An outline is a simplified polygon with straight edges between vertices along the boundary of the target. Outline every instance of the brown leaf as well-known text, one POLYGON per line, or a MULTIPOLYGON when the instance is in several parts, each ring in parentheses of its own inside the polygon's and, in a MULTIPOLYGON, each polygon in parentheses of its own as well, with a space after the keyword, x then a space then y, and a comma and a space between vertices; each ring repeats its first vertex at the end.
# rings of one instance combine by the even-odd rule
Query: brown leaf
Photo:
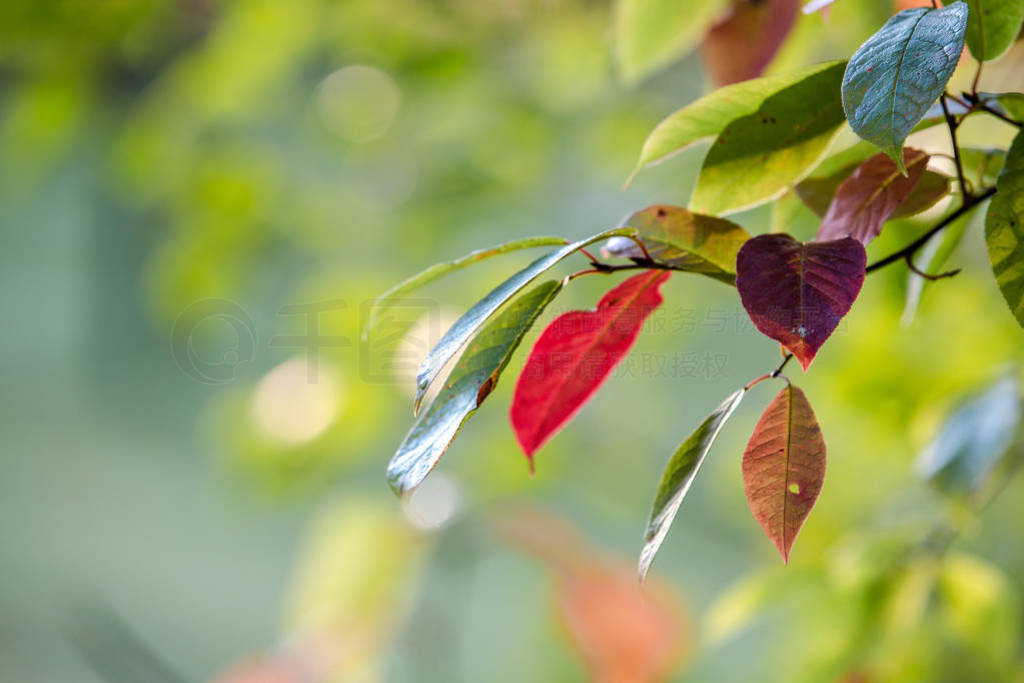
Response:
POLYGON ((883 224, 911 194, 920 180, 930 157, 924 152, 911 148, 903 148, 907 176, 903 175, 889 156, 884 153, 874 155, 859 165, 852 175, 839 185, 822 222, 816 241, 826 241, 852 237, 866 246, 880 233, 883 224))
POLYGON ((803 392, 788 383, 775 397, 760 418, 743 454, 742 469, 745 492, 752 514, 775 545, 786 563, 795 539, 816 501, 823 484, 826 466, 826 447, 814 413, 803 392))
POLYGON ((727 16, 707 33, 701 49, 705 64, 713 79, 720 86, 750 79, 759 76, 771 61, 795 24, 799 12, 800 0, 734 0, 727 16))

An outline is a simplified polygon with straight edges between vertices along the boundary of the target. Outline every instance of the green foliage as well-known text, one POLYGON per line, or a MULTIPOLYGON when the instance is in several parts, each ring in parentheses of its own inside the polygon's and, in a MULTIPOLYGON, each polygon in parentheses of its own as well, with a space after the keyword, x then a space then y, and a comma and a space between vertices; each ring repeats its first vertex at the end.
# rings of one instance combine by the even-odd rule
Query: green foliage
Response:
POLYGON ((671 0, 616 0, 614 11, 614 35, 615 53, 622 78, 628 82, 635 82, 678 59, 688 52, 700 41, 707 30, 728 5, 728 0, 698 0, 682 3, 671 0))
POLYGON ((645 578, 656 554, 662 544, 683 501, 721 429, 739 405, 748 390, 744 388, 733 393, 711 412, 697 428, 676 450, 667 463, 658 486, 653 506, 645 533, 644 546, 640 554, 638 570, 641 581, 645 578))
POLYGON ((547 281, 520 297, 476 335, 458 361, 438 396, 419 417, 399 447, 388 468, 388 479, 396 493, 402 494, 418 486, 437 463, 464 422, 482 403, 495 387, 500 376, 526 333, 546 307, 562 289, 561 281, 547 281))
POLYGON ((761 101, 754 112, 732 119, 721 132, 706 155, 690 204, 691 210, 714 215, 733 212, 753 207, 775 198, 800 179, 820 160, 845 117, 839 92, 844 64, 836 63, 808 76, 761 101))
POLYGON ((903 169, 902 149, 905 139, 943 91, 960 57, 967 21, 968 6, 962 2, 956 2, 942 9, 920 8, 902 11, 891 19, 851 57, 842 85, 843 103, 850 125, 859 136, 875 144, 884 151, 903 169))
POLYGON ((969 12, 966 33, 966 43, 972 55, 979 61, 994 60, 1003 54, 1018 36, 1024 17, 1024 3, 1020 0, 965 0, 969 8, 969 12))
POLYGON ((989 256, 994 274, 1005 299, 1015 317, 1024 327, 1024 134, 1018 134, 1007 154, 1005 164, 999 174, 996 197, 992 201, 986 219, 985 233, 989 256))

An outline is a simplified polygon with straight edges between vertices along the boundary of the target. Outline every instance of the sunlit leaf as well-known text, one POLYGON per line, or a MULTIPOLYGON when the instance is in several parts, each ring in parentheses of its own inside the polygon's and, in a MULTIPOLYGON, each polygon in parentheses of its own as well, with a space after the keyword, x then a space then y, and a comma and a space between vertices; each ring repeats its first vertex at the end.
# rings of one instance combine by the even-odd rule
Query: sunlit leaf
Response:
POLYGON ((557 237, 533 237, 503 243, 487 249, 477 250, 457 259, 435 264, 396 285, 378 297, 372 304, 369 319, 365 322, 363 334, 365 338, 369 336, 377 324, 391 307, 404 296, 417 289, 454 271, 476 263, 496 255, 527 248, 542 246, 564 245, 567 240, 557 237))
POLYGON ((770 98, 808 79, 824 72, 828 73, 842 64, 837 61, 807 67, 784 74, 768 76, 720 88, 672 114, 659 123, 645 141, 631 179, 644 167, 660 161, 702 140, 719 134, 728 124, 736 119, 755 113, 770 98))
MULTIPOLYGON (((993 60, 1002 55, 1019 35, 1024 17, 1024 2, 1020 0, 966 0, 969 9, 966 33, 966 43, 972 56, 979 61, 993 60)), ((945 6, 952 3, 948 0, 944 0, 945 6)))
POLYGON ((1004 166, 999 175, 997 183, 997 193, 991 202, 986 216, 985 231, 986 241, 990 262, 998 285, 1010 309, 1020 324, 1024 327, 1024 133, 1018 133, 1007 154, 1004 166))
POLYGON ((799 0, 764 0, 760 3, 747 0, 734 0, 725 20, 711 27, 702 44, 702 53, 706 67, 717 84, 726 85, 754 78, 761 75, 781 46, 796 22, 799 8, 799 0))
POLYGON ((762 414, 747 445, 742 462, 743 481, 747 500, 754 517, 787 563, 795 539, 816 501, 824 480, 826 465, 826 450, 821 431, 813 411, 801 389, 787 383, 762 414))
MULTIPOLYGON (((665 205, 654 205, 633 213, 622 222, 622 226, 636 229, 637 234, 651 258, 680 270, 704 274, 732 285, 735 278, 735 259, 739 249, 751 236, 742 227, 724 219, 693 213, 680 207, 665 205)), ((603 250, 606 254, 623 257, 640 258, 643 254, 636 242, 623 236, 610 239, 603 250)))
POLYGON ((563 287, 561 281, 549 281, 538 286, 518 299, 477 335, 460 358, 440 393, 415 422, 390 462, 386 473, 392 488, 399 496, 418 486, 440 459, 467 418, 474 412, 493 389, 501 373, 525 334, 543 310, 563 287))
POLYGON ((678 59, 693 49, 727 4, 728 0, 695 0, 683 3, 676 0, 617 0, 614 15, 614 47, 620 73, 626 82, 635 82, 678 59))
POLYGON ((773 199, 800 180, 818 163, 844 119, 840 90, 843 71, 843 63, 834 64, 763 100, 755 112, 733 120, 723 129, 705 157, 689 207, 693 211, 716 215, 749 208, 773 199))
POLYGON ((850 125, 859 136, 875 144, 889 155, 902 168, 902 149, 904 140, 942 93, 960 57, 967 20, 967 4, 956 2, 942 9, 922 8, 904 10, 893 17, 858 49, 850 60, 842 84, 843 102, 850 125))
POLYGON ((600 233, 568 245, 539 258, 501 283, 473 306, 449 329, 421 363, 417 373, 417 392, 414 407, 416 411, 430 385, 444 366, 472 336, 481 325, 510 298, 536 277, 579 249, 613 236, 634 234, 629 228, 618 228, 600 233))
POLYGON ((658 287, 671 275, 670 271, 653 270, 641 273, 626 280, 604 295, 594 311, 571 311, 556 318, 544 331, 534 346, 518 381, 511 406, 510 417, 519 443, 532 464, 532 456, 551 436, 573 416, 599 387, 633 344, 645 320, 663 301, 658 287))
POLYGON ((700 425, 677 449, 670 459, 662 475, 645 534, 645 543, 639 558, 638 571, 641 582, 645 579, 651 564, 667 533, 681 504, 720 430, 738 406, 746 392, 742 388, 731 395, 704 419, 700 425))
POLYGON ((930 156, 914 148, 903 148, 904 162, 908 174, 903 175, 887 154, 878 154, 861 163, 848 178, 839 185, 821 225, 816 240, 825 241, 853 237, 866 246, 880 233, 883 224, 910 195, 920 181, 930 156))
POLYGON ((921 453, 917 462, 917 469, 921 476, 947 493, 965 495, 976 492, 986 481, 989 473, 1006 453, 1012 443, 1021 419, 1021 391, 1019 379, 1015 376, 1005 376, 994 383, 983 393, 964 402, 949 416, 934 439, 921 453))
POLYGON ((824 242, 803 243, 786 234, 765 234, 753 238, 744 245, 737 258, 737 287, 744 307, 757 328, 767 336, 778 341, 794 354, 805 370, 851 306, 859 293, 865 276, 866 254, 863 245, 853 238, 824 242))

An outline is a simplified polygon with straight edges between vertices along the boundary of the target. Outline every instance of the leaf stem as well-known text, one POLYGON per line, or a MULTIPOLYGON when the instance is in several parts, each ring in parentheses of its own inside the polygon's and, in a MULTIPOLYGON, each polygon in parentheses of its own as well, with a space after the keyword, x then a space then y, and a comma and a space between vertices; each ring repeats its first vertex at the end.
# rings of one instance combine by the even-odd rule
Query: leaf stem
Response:
POLYGON ((954 276, 960 273, 962 269, 958 268, 952 270, 936 274, 931 274, 921 271, 913 262, 913 254, 906 254, 904 257, 908 267, 911 271, 919 276, 928 280, 933 281, 954 276))
POLYGON ((970 200, 971 195, 967 187, 956 132, 958 124, 955 118, 949 111, 946 101, 948 94, 944 93, 943 97, 939 99, 950 134, 951 141, 959 185, 965 203, 970 200))

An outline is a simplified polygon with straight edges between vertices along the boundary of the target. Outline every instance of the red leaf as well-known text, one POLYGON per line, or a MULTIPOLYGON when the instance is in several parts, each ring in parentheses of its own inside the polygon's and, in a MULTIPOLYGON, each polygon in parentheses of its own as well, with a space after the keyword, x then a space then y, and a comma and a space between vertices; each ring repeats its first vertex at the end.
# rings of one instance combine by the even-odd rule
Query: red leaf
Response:
POLYGON ((794 541, 817 499, 823 484, 826 466, 826 447, 814 413, 803 392, 798 388, 788 384, 775 397, 760 418, 743 454, 742 469, 745 492, 752 514, 787 562, 794 541))
POLYGON ((510 417, 518 440, 532 464, 532 454, 579 410, 630 348, 646 318, 663 301, 658 288, 671 275, 669 271, 652 270, 630 277, 603 296, 595 311, 573 311, 559 316, 544 331, 533 348, 517 384, 512 403, 510 417))
POLYGON ((737 275, 736 284, 742 303, 758 330, 781 343, 796 356, 805 371, 859 294, 865 276, 866 254, 863 245, 853 238, 824 242, 803 243, 786 234, 764 234, 750 239, 740 250, 737 257, 737 275))
POLYGON ((706 66, 715 82, 721 86, 758 77, 771 61, 793 27, 799 12, 799 0, 735 0, 726 18, 708 32, 702 45, 702 52, 706 66))
POLYGON ((858 240, 865 246, 878 236, 884 223, 909 196, 920 180, 930 157, 924 152, 911 148, 904 148, 904 162, 908 173, 905 177, 887 154, 881 153, 869 158, 859 165, 852 175, 839 185, 826 213, 816 239, 820 241, 834 240, 849 236, 858 240))

